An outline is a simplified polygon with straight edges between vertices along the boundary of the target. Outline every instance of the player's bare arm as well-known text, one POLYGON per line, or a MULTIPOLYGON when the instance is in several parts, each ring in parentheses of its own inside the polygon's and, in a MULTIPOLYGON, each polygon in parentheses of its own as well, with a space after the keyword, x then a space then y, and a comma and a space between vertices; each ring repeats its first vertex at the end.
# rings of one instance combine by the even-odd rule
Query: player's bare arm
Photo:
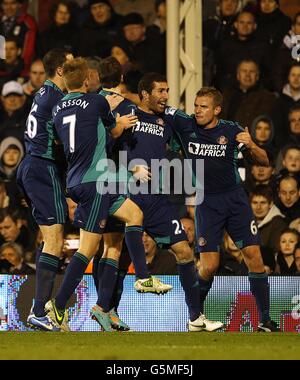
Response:
POLYGON ((124 131, 124 130, 132 128, 137 123, 138 119, 135 115, 131 115, 131 114, 123 116, 120 116, 120 114, 117 114, 116 119, 116 127, 111 130, 111 133, 112 137, 116 139, 117 138, 121 136, 124 131))
POLYGON ((239 133, 236 137, 236 141, 240 143, 245 145, 247 148, 250 156, 249 158, 254 161, 254 162, 264 166, 268 166, 269 164, 269 160, 266 151, 261 148, 254 143, 249 132, 248 128, 246 127, 244 132, 239 133))

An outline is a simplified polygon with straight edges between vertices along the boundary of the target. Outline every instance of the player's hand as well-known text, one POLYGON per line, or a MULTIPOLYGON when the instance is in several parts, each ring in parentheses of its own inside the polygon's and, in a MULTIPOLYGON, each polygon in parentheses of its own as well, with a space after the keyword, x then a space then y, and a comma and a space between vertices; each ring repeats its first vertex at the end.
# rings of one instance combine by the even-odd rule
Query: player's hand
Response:
POLYGON ((111 111, 114 111, 116 108, 124 99, 123 97, 117 94, 112 94, 114 95, 108 95, 105 97, 108 102, 110 106, 111 111))
POLYGON ((236 137, 236 141, 243 144, 248 148, 251 149, 253 145, 254 144, 251 136, 247 127, 246 127, 244 132, 239 133, 236 137))
POLYGON ((144 165, 136 165, 132 170, 133 175, 135 179, 140 181, 141 183, 145 183, 151 180, 151 174, 148 167, 144 165))
POLYGON ((121 117, 120 114, 117 114, 116 119, 117 124, 119 124, 122 128, 123 130, 128 129, 129 129, 135 126, 138 121, 138 119, 136 115, 129 114, 121 117))

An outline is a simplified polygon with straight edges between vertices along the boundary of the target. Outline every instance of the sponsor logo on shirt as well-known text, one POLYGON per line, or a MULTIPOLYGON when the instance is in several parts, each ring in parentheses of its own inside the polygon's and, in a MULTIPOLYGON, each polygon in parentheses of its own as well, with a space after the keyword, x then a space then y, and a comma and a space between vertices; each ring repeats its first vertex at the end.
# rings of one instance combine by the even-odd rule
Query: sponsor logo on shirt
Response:
POLYGON ((189 142, 189 145, 188 149, 190 154, 197 155, 204 157, 225 157, 226 153, 227 145, 222 145, 206 144, 202 144, 191 142, 189 142))

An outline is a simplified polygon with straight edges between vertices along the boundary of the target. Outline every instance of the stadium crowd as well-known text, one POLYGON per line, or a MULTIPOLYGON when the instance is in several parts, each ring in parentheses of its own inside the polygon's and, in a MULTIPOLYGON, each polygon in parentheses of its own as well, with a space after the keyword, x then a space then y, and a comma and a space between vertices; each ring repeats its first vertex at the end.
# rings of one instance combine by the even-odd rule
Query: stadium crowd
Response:
MULTIPOLYGON (((203 21, 204 85, 213 85, 222 91, 224 95, 222 118, 239 122, 244 127, 248 127, 254 142, 267 151, 271 163, 268 167, 246 164, 241 155, 239 171, 250 200, 261 237, 263 259, 268 274, 291 275, 300 275, 300 34, 300 12, 296 13, 292 19, 283 13, 279 0, 220 0, 203 2, 204 10, 215 3, 215 12, 203 21)), ((102 88, 98 69, 100 60, 112 54, 122 65, 124 80, 124 96, 138 104, 137 85, 143 74, 149 72, 166 73, 166 0, 129 1, 123 0, 55 1, 50 16, 51 21, 47 29, 38 27, 38 21, 28 14, 26 1, 16 0, 1 0, 0 33, 6 40, 5 47, 6 59, 0 60, 0 256, 0 274, 35 274, 35 251, 43 239, 16 184, 16 171, 24 155, 24 133, 34 94, 41 88, 46 78, 42 58, 52 48, 64 48, 78 56, 87 57, 90 73, 89 92, 97 92, 102 88)), ((176 261, 172 253, 157 246, 150 236, 145 233, 143 241, 147 256, 148 267, 152 274, 177 274, 176 261)), ((222 263, 219 271, 220 275, 247 275, 247 269, 240 250, 234 244, 228 235, 224 235, 222 263)), ((195 228, 193 214, 194 208, 190 199, 187 207, 185 197, 175 196, 170 199, 177 205, 191 248, 194 244, 195 228)), ((72 244, 79 239, 79 232, 71 225, 76 204, 68 199, 70 221, 65 230, 65 245, 60 267, 62 273, 76 249, 72 244)), ((170 152, 168 159, 174 158, 175 152, 170 152)), ((134 269, 131 265, 129 272, 134 274, 134 269)))

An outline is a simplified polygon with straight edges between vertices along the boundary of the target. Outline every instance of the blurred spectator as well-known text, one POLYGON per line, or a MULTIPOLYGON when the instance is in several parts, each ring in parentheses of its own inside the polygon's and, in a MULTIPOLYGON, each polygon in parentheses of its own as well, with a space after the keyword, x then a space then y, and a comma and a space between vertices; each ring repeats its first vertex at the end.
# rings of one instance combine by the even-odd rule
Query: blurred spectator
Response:
POLYGON ((13 137, 7 137, 1 142, 0 147, 0 177, 7 181, 11 181, 16 179, 16 175, 17 169, 24 155, 24 150, 22 145, 20 141, 13 137))
POLYGON ((289 71, 288 82, 280 95, 279 99, 275 102, 272 113, 272 119, 274 123, 275 129, 275 141, 277 146, 281 148, 285 145, 289 135, 289 113, 291 108, 296 106, 300 106, 300 63, 298 64, 294 64, 289 71))
MULTIPOLYGON (((256 25, 255 16, 249 12, 241 12, 238 16, 234 24, 236 33, 227 37, 218 48, 216 57, 217 67, 217 76, 216 81, 219 88, 223 89, 227 87, 231 87, 235 85, 237 68, 240 62, 252 60, 256 62, 260 69, 263 83, 268 83, 270 67, 270 56, 267 43, 256 36, 256 25)), ((256 83, 259 78, 255 78, 256 83)))
POLYGON ((250 203, 258 225, 258 229, 260 234, 261 240, 261 246, 267 247, 271 249, 274 255, 276 253, 280 236, 282 232, 287 226, 284 216, 277 207, 273 204, 273 192, 271 188, 265 185, 258 185, 253 191, 250 196, 250 203))
POLYGON ((255 119, 259 116, 271 113, 275 100, 275 96, 270 92, 259 85, 259 67, 253 60, 243 60, 238 66, 236 75, 238 83, 237 88, 228 88, 224 92, 224 104, 222 117, 226 119, 238 121, 241 125, 250 129, 255 119))
POLYGON ((145 250, 146 256, 147 266, 150 274, 156 275, 154 274, 173 275, 178 274, 177 269, 177 265, 175 256, 169 251, 165 249, 159 249, 155 241, 148 235, 144 231, 143 238, 143 242, 145 250))
POLYGON ((203 23, 203 45, 208 48, 212 50, 216 49, 221 45, 223 40, 227 37, 234 33, 234 24, 236 16, 242 9, 242 0, 219 0, 217 3, 215 15, 210 18, 203 23))
POLYGON ((275 175, 274 177, 275 169, 275 164, 273 160, 271 160, 269 166, 261 166, 257 164, 253 164, 251 167, 251 171, 250 175, 247 175, 247 179, 244 185, 248 193, 249 193, 253 192, 257 185, 267 185, 273 189, 275 186, 275 175))
POLYGON ((146 0, 148 1, 142 0, 110 0, 110 1, 117 13, 118 13, 125 16, 129 13, 136 12, 140 13, 143 17, 145 21, 146 25, 150 25, 155 19, 155 4, 156 0, 146 0))
POLYGON ((243 257, 242 252, 235 244, 230 237, 227 232, 224 235, 223 246, 222 251, 220 268, 218 272, 219 275, 233 275, 244 276, 248 275, 248 269, 244 261, 243 257))
POLYGON ((254 142, 262 148, 266 150, 275 157, 276 151, 275 145, 273 141, 274 137, 274 127, 272 119, 266 115, 261 115, 254 120, 250 129, 250 133, 254 142))
POLYGON ((79 230, 73 227, 70 228, 65 230, 64 243, 63 250, 63 254, 61 258, 59 266, 60 270, 60 271, 64 272, 69 264, 71 259, 78 249, 79 247, 79 239, 80 237, 79 230))
POLYGON ((101 87, 99 75, 99 72, 100 58, 96 57, 90 57, 88 58, 87 59, 88 68, 89 72, 88 89, 89 94, 90 93, 97 93, 100 91, 101 87))
POLYGON ((111 56, 113 56, 119 62, 122 67, 122 69, 123 75, 127 73, 127 72, 135 69, 137 65, 135 61, 134 51, 132 47, 125 41, 118 41, 113 44, 113 46, 111 52, 111 56))
POLYGON ((2 260, 6 260, 9 264, 9 269, 7 274, 16 275, 30 275, 35 274, 35 270, 30 266, 24 262, 24 253, 22 248, 19 244, 13 243, 6 243, 1 246, 0 251, 0 256, 2 260))
POLYGON ((148 33, 149 35, 153 34, 155 36, 160 35, 164 36, 165 39, 166 37, 167 21, 167 9, 166 0, 155 0, 155 5, 156 19, 155 19, 153 24, 151 24, 148 28, 148 33))
POLYGON ((36 92, 41 88, 44 83, 46 79, 46 76, 44 66, 42 60, 38 59, 33 61, 30 67, 29 78, 29 79, 23 86, 23 90, 25 95, 29 97, 33 98, 36 92))
POLYGON ((294 220, 294 221, 290 223, 289 227, 295 230, 297 230, 297 231, 300 235, 300 216, 299 218, 294 220))
POLYGON ((295 262, 295 256, 296 247, 299 242, 299 235, 297 231, 290 229, 285 229, 280 236, 279 251, 277 254, 276 261, 277 261, 276 272, 281 275, 294 275, 297 270, 295 262))
POLYGON ((258 24, 257 33, 259 38, 266 41, 272 48, 272 56, 277 50, 281 44, 284 37, 288 32, 290 30, 291 22, 290 18, 283 13, 280 9, 279 0, 258 0, 259 6, 258 20, 258 24))
POLYGON ((89 0, 90 12, 90 16, 83 26, 80 35, 80 39, 79 54, 85 57, 96 56, 103 58, 110 55, 113 43, 121 37, 121 25, 122 18, 114 12, 114 11, 108 0, 89 0))
POLYGON ((0 89, 5 82, 9 81, 22 79, 21 77, 25 75, 24 68, 24 63, 21 57, 21 51, 20 47, 18 47, 16 38, 8 38, 5 42, 5 46, 6 60, 0 60, 0 89))
POLYGON ((296 46, 299 44, 300 28, 300 11, 294 16, 292 27, 288 34, 284 37, 282 46, 280 48, 274 61, 273 68, 272 80, 273 84, 273 89, 279 93, 281 93, 287 77, 291 66, 295 63, 299 63, 300 59, 299 48, 296 46), (294 55, 293 52, 294 48, 298 54, 294 55))
POLYGON ((296 272, 295 275, 299 276, 300 274, 300 245, 298 244, 295 250, 294 259, 295 264, 296 268, 296 272))
POLYGON ((295 178, 291 176, 288 176, 281 179, 279 183, 278 192, 279 199, 276 204, 279 209, 280 209, 281 213, 285 215, 288 224, 300 217, 300 189, 299 184, 295 178))
POLYGON ((132 70, 125 73, 125 74, 123 78, 123 90, 122 90, 124 97, 128 99, 134 103, 134 104, 139 105, 140 103, 140 98, 138 94, 138 84, 141 79, 143 75, 139 70, 132 70))
POLYGON ((0 181, 0 209, 6 208, 10 206, 10 199, 8 195, 6 190, 5 183, 1 178, 0 181))
POLYGON ((286 139, 286 144, 289 145, 296 145, 300 146, 300 104, 295 106, 294 106, 290 109, 289 114, 289 135, 287 141, 286 139))
POLYGON ((166 47, 164 43, 164 39, 160 37, 153 38, 148 36, 146 32, 147 30, 142 16, 137 13, 130 13, 124 17, 123 26, 124 37, 134 51, 134 53, 138 67, 143 73, 152 72, 165 73, 166 67, 165 61, 166 59, 166 47))
POLYGON ((39 44, 38 51, 40 57, 43 57, 46 53, 54 48, 62 48, 67 50, 75 54, 77 53, 78 40, 79 36, 79 32, 76 26, 73 21, 73 12, 72 5, 70 2, 63 0, 54 5, 50 15, 51 19, 51 24, 49 28, 44 31, 41 35, 39 39, 39 44))
POLYGON ((300 146, 298 145, 291 145, 285 147, 280 154, 279 157, 282 157, 281 169, 277 175, 276 178, 276 183, 280 183, 278 182, 284 177, 288 175, 294 176, 296 180, 300 183, 300 146))
POLYGON ((194 245, 195 241, 195 226, 194 219, 193 219, 188 216, 181 218, 181 222, 185 232, 187 236, 188 242, 191 248, 194 245))
MULTIPOLYGON (((248 275, 248 269, 244 261, 243 257, 242 252, 235 244, 230 237, 227 232, 224 235, 223 245, 221 259, 221 263, 218 275, 233 275, 244 276, 248 275)), ((268 274, 272 274, 275 270, 275 258, 271 250, 266 247, 261 247, 261 252, 265 269, 268 274)))
POLYGON ((3 35, 5 38, 14 37, 18 40, 18 46, 22 47, 22 58, 24 62, 26 71, 28 70, 31 62, 35 54, 35 50, 37 31, 37 26, 34 18, 22 10, 22 0, 1 0, 2 13, 0 16, 0 35, 3 35))
POLYGON ((0 140, 6 137, 11 136, 18 138, 22 142, 25 129, 26 122, 29 110, 28 108, 28 104, 26 104, 26 98, 23 91, 22 85, 14 81, 10 81, 5 84, 2 89, 1 97, 2 107, 0 114, 0 140))
POLYGON ((0 209, 0 243, 1 245, 6 242, 14 242, 20 244, 26 254, 26 251, 33 252, 34 248, 34 237, 31 231, 24 226, 20 220, 20 216, 17 210, 7 209, 0 209))

